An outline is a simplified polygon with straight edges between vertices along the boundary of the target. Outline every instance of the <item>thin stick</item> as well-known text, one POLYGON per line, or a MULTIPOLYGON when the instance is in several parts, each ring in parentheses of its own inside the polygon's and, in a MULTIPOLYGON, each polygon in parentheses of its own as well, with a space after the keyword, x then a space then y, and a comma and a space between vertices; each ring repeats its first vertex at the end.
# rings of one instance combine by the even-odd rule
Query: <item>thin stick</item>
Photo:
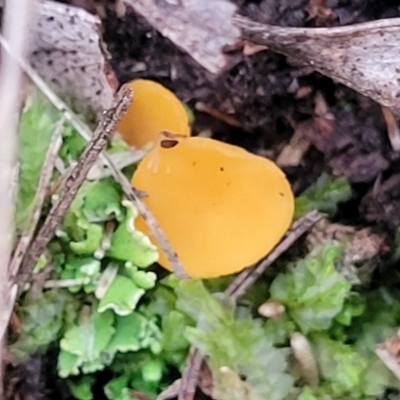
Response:
MULTIPOLYGON (((2 50, 1 55, 0 84, 0 208, 1 212, 0 225, 0 333, 5 331, 12 309, 10 299, 12 287, 8 275, 8 268, 12 246, 14 226, 12 221, 14 213, 15 195, 17 183, 16 176, 16 137, 22 80, 22 72, 15 60, 2 50)), ((35 10, 36 2, 31 0, 19 0, 18 2, 8 1, 3 16, 3 32, 17 56, 22 59, 25 54, 28 43, 28 38, 31 22, 35 16, 35 10)), ((0 398, 3 398, 3 343, 1 339, 0 346, 0 398)))
POLYGON ((178 400, 193 400, 196 392, 198 380, 199 375, 203 361, 203 357, 199 350, 193 346, 190 347, 189 353, 187 357, 184 369, 181 380, 181 384, 179 390, 178 396, 178 400))
POLYGON ((57 228, 78 191, 85 179, 87 174, 101 152, 105 148, 119 121, 126 111, 132 99, 132 92, 128 86, 123 86, 117 95, 112 108, 104 113, 102 120, 99 124, 95 131, 93 139, 89 142, 78 160, 75 166, 68 175, 62 188, 58 199, 52 207, 44 223, 30 248, 28 253, 24 259, 21 268, 22 278, 20 283, 23 288, 28 277, 32 272, 39 258, 46 248, 48 244, 53 237, 57 228))
POLYGON ((257 264, 239 274, 226 290, 225 294, 237 301, 253 284, 278 257, 288 249, 306 232, 318 221, 322 218, 322 214, 316 211, 312 211, 304 216, 293 224, 291 228, 287 233, 282 240, 267 257, 257 264))
MULTIPOLYGON (((189 277, 179 260, 178 256, 167 239, 161 228, 147 206, 141 201, 139 191, 135 189, 107 155, 103 151, 99 156, 104 165, 108 167, 114 179, 120 184, 123 191, 127 198, 134 203, 140 214, 147 223, 153 235, 166 255, 175 275, 181 279, 186 279, 189 277)), ((20 58, 14 57, 31 80, 53 105, 56 109, 62 113, 67 121, 71 124, 84 140, 88 141, 92 138, 92 133, 89 127, 81 121, 63 101, 59 98, 36 72, 33 68, 20 58)), ((0 44, 10 53, 10 45, 0 36, 0 44)))
POLYGON ((219 120, 231 126, 241 128, 242 126, 241 122, 236 118, 217 109, 215 109, 202 102, 198 102, 194 105, 196 110, 201 112, 206 113, 214 118, 219 120))
MULTIPOLYGON (((54 280, 48 279, 50 280, 45 280, 42 287, 45 289, 64 288, 69 288, 74 286, 83 285, 90 283, 90 278, 72 278, 70 279, 54 280)), ((24 285, 23 291, 27 291, 32 288, 32 283, 28 282, 24 285)))
POLYGON ((39 181, 38 184, 37 193, 34 200, 34 208, 27 224, 27 228, 25 232, 23 232, 16 247, 11 261, 9 267, 9 275, 13 281, 16 277, 23 259, 31 242, 41 215, 41 211, 45 200, 50 182, 53 174, 54 166, 58 156, 58 152, 62 143, 62 134, 65 120, 63 117, 57 124, 53 133, 51 141, 44 160, 39 181))
MULTIPOLYGON (((225 294, 236 301, 242 296, 276 259, 284 252, 319 220, 324 216, 316 211, 312 211, 294 223, 283 239, 267 257, 253 267, 245 270, 240 274, 236 278, 225 291, 225 294)), ((198 377, 203 360, 203 356, 193 345, 190 349, 182 377, 178 400, 193 400, 198 382, 198 377)))

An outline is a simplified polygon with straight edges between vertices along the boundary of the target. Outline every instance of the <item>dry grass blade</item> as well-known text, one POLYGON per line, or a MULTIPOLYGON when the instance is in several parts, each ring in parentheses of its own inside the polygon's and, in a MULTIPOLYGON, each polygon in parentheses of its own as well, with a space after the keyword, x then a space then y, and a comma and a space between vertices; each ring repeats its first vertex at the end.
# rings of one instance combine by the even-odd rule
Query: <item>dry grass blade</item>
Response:
POLYGON ((44 160, 42 169, 34 202, 35 204, 34 208, 27 225, 28 227, 27 231, 22 233, 22 235, 17 244, 9 267, 9 275, 13 281, 14 281, 18 273, 20 266, 28 248, 30 245, 41 215, 42 207, 48 192, 48 188, 51 180, 54 168, 62 142, 62 133, 65 121, 63 117, 58 123, 52 135, 52 139, 48 149, 44 160))
POLYGON ((156 400, 167 400, 176 398, 181 386, 181 379, 177 379, 167 388, 157 396, 156 400))
POLYGON ((178 400, 193 400, 194 398, 198 382, 198 379, 202 363, 203 363, 203 357, 199 350, 194 347, 191 347, 186 362, 184 370, 182 376, 181 384, 178 395, 178 400))
MULTIPOLYGON (((263 260, 254 266, 240 273, 234 281, 229 286, 224 293, 235 300, 238 300, 264 272, 268 266, 269 266, 297 240, 306 232, 318 221, 324 216, 316 211, 312 211, 294 223, 286 235, 270 254, 263 260)), ((199 374, 203 360, 201 353, 195 348, 191 346, 186 362, 179 390, 178 400, 193 400, 197 386, 199 374)))
MULTIPOLYGON (((16 180, 16 162, 15 158, 16 148, 16 135, 22 83, 22 72, 15 60, 2 50, 1 57, 0 82, 0 201, 0 209, 2 213, 0 224, 0 344, 0 398, 3 398, 3 357, 2 338, 12 311, 15 289, 9 281, 8 270, 13 238, 13 225, 12 220, 14 212, 16 180)), ((2 30, 16 54, 21 58, 26 54, 29 32, 32 20, 34 19, 36 2, 28 0, 21 0, 17 2, 8 1, 3 16, 2 30)))
POLYGON ((400 104, 398 100, 400 93, 400 74, 398 50, 398 45, 400 38, 400 18, 386 19, 353 25, 328 28, 296 28, 275 26, 257 23, 237 15, 234 19, 236 25, 241 28, 244 38, 248 39, 257 44, 264 45, 276 52, 281 53, 299 62, 309 66, 315 70, 351 88, 385 106, 391 108, 396 115, 400 117, 400 104))
POLYGON ((96 129, 93 138, 87 145, 76 164, 67 177, 60 191, 58 200, 54 204, 31 246, 22 263, 20 273, 22 276, 21 285, 22 289, 28 277, 31 273, 41 255, 54 235, 57 227, 61 221, 74 198, 85 179, 87 174, 99 155, 105 148, 111 136, 114 132, 117 124, 126 111, 132 99, 132 93, 128 86, 124 86, 117 95, 112 108, 104 113, 103 118, 96 129))

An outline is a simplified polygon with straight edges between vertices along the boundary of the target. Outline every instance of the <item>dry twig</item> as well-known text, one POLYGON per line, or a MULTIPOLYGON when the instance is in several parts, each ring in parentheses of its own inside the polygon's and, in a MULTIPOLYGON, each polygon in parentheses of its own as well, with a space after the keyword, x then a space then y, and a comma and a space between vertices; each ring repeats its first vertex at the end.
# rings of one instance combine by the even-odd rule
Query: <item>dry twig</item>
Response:
POLYGON ((254 266, 244 271, 240 274, 237 277, 229 286, 224 293, 237 301, 254 283, 277 258, 289 248, 306 232, 318 221, 322 218, 323 215, 316 211, 312 211, 294 223, 291 228, 282 240, 266 258, 254 266))
POLYGON ((194 398, 197 387, 199 375, 203 361, 203 357, 198 349, 192 346, 189 351, 186 361, 184 370, 182 375, 181 382, 178 395, 178 400, 193 400, 194 398))
POLYGON ((195 109, 198 111, 208 114, 214 118, 223 122, 231 126, 240 128, 242 125, 238 119, 231 115, 224 113, 221 111, 217 109, 215 109, 202 102, 197 102, 195 105, 195 109))

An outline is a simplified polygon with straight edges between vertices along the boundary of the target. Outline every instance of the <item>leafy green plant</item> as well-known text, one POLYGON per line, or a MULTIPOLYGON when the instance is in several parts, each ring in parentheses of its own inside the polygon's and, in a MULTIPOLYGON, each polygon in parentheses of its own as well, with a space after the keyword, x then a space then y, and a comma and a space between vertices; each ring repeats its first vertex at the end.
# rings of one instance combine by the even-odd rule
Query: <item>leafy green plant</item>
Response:
MULTIPOLYGON (((391 374, 376 357, 373 350, 377 343, 385 338, 384 334, 370 341, 369 351, 365 351, 365 340, 369 340, 371 332, 366 326, 377 324, 366 321, 372 317, 370 311, 375 308, 377 318, 381 318, 380 314, 385 308, 383 302, 372 302, 375 306, 371 309, 360 295, 352 290, 351 286, 334 268, 340 253, 338 248, 329 244, 316 249, 304 259, 297 262, 285 273, 277 276, 271 284, 271 299, 285 305, 285 314, 276 319, 271 319, 266 322, 267 332, 272 332, 275 342, 284 343, 288 341, 292 333, 298 330, 306 334, 311 343, 321 377, 321 384, 315 388, 304 387, 298 399, 341 399, 345 398, 360 399, 373 399, 383 392, 384 388, 393 385, 393 378, 391 374), (360 329, 359 320, 367 319, 361 328, 366 336, 354 331, 357 325, 360 329), (276 332, 282 332, 279 337, 276 332)), ((387 336, 390 331, 386 319, 385 330, 387 336)), ((395 326, 393 317, 390 326, 395 326)))
POLYGON ((37 189, 43 164, 50 141, 60 117, 59 113, 53 108, 43 96, 37 94, 27 101, 19 125, 18 140, 19 150, 18 154, 19 170, 19 191, 17 199, 15 219, 16 226, 18 231, 23 231, 28 228, 27 224, 34 208, 37 189))
POLYGON ((10 346, 10 351, 18 358, 24 360, 37 351, 45 351, 50 344, 59 339, 63 329, 68 323, 70 318, 76 314, 76 304, 74 304, 72 296, 68 292, 54 289, 43 292, 38 297, 35 292, 28 295, 24 304, 19 308, 18 313, 21 320, 21 330, 18 341, 10 346))
MULTIPOLYGON (((23 330, 11 349, 16 356, 24 358, 59 341, 60 351, 58 363, 60 376, 64 378, 75 375, 83 375, 82 383, 71 384, 71 391, 89 399, 91 379, 84 379, 88 375, 105 368, 112 363, 116 355, 148 349, 152 353, 159 353, 161 337, 158 327, 144 314, 136 311, 140 298, 156 284, 156 274, 145 269, 157 260, 158 254, 156 248, 145 235, 135 229, 134 220, 138 214, 132 204, 123 198, 121 190, 111 178, 84 182, 57 232, 57 236, 50 245, 46 257, 54 262, 51 280, 54 289, 41 292, 40 288, 26 295, 18 309, 23 330)), ((58 115, 42 97, 33 97, 23 116, 20 128, 21 134, 20 153, 22 190, 20 190, 17 217, 21 227, 32 211, 42 165, 58 115)), ((66 127, 61 151, 64 161, 72 163, 83 147, 83 142, 76 139, 77 135, 70 127, 66 127)), ((151 368, 147 367, 149 377, 154 380, 156 375, 151 376, 151 368)))
POLYGON ((209 364, 213 372, 214 384, 214 397, 220 399, 230 399, 233 388, 238 397, 244 399, 264 399, 278 400, 285 398, 294 381, 286 371, 286 363, 284 357, 279 349, 274 348, 266 337, 259 320, 253 320, 249 314, 245 317, 237 318, 233 304, 223 307, 229 302, 225 300, 222 304, 208 292, 200 281, 181 281, 176 288, 178 309, 191 316, 196 322, 196 327, 190 327, 186 328, 185 334, 189 341, 208 356, 209 364), (246 382, 241 380, 240 376, 245 376, 246 382))
POLYGON ((315 184, 311 186, 295 199, 295 220, 310 211, 315 210, 325 213, 331 216, 336 213, 338 203, 348 200, 351 195, 351 188, 347 180, 344 178, 331 179, 327 174, 322 174, 315 184))
POLYGON ((324 330, 329 329, 335 317, 339 314, 343 307, 346 298, 351 290, 351 285, 335 270, 335 261, 339 255, 339 251, 337 247, 333 246, 328 246, 319 250, 300 261, 287 273, 278 275, 271 285, 271 298, 286 306, 287 312, 304 334, 314 330, 324 330))

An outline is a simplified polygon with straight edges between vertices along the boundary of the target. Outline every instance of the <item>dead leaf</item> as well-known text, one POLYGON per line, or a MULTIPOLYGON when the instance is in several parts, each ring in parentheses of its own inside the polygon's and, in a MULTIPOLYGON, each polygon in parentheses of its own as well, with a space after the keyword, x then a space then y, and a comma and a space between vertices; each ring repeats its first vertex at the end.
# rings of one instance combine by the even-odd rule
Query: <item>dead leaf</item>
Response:
POLYGON ((74 99, 81 107, 79 111, 87 107, 98 115, 111 106, 117 84, 116 79, 109 64, 110 57, 105 48, 101 38, 100 31, 101 24, 98 18, 79 8, 49 1, 45 1, 40 5, 38 18, 31 36, 31 55, 30 60, 32 65, 37 71, 57 93, 65 97, 74 99))
POLYGON ((400 18, 387 19, 348 26, 344 26, 328 28, 296 28, 275 26, 257 23, 237 15, 234 19, 237 26, 242 28, 244 38, 260 45, 264 45, 277 52, 285 55, 351 88, 385 106, 391 108, 396 115, 400 118, 400 71, 398 51, 398 44, 400 40, 400 18))
POLYGON ((297 125, 296 129, 289 142, 283 149, 277 158, 276 163, 281 167, 292 167, 299 166, 303 158, 303 157, 310 147, 311 143, 305 136, 304 131, 313 128, 313 124, 307 121, 297 125))
POLYGON ((193 59, 210 72, 216 74, 222 71, 227 65, 228 59, 222 50, 225 46, 234 46, 240 37, 240 30, 233 23, 232 19, 237 7, 229 1, 225 0, 202 1, 196 0, 181 0, 177 1, 165 0, 123 0, 128 4, 138 13, 144 17, 156 30, 169 39, 177 46, 188 53, 193 59))
POLYGON ((317 93, 315 97, 314 117, 302 122, 297 125, 290 141, 284 148, 277 159, 278 166, 299 166, 304 156, 312 144, 325 155, 331 153, 336 144, 333 139, 336 136, 334 130, 334 117, 329 111, 328 105, 321 94, 317 93))

